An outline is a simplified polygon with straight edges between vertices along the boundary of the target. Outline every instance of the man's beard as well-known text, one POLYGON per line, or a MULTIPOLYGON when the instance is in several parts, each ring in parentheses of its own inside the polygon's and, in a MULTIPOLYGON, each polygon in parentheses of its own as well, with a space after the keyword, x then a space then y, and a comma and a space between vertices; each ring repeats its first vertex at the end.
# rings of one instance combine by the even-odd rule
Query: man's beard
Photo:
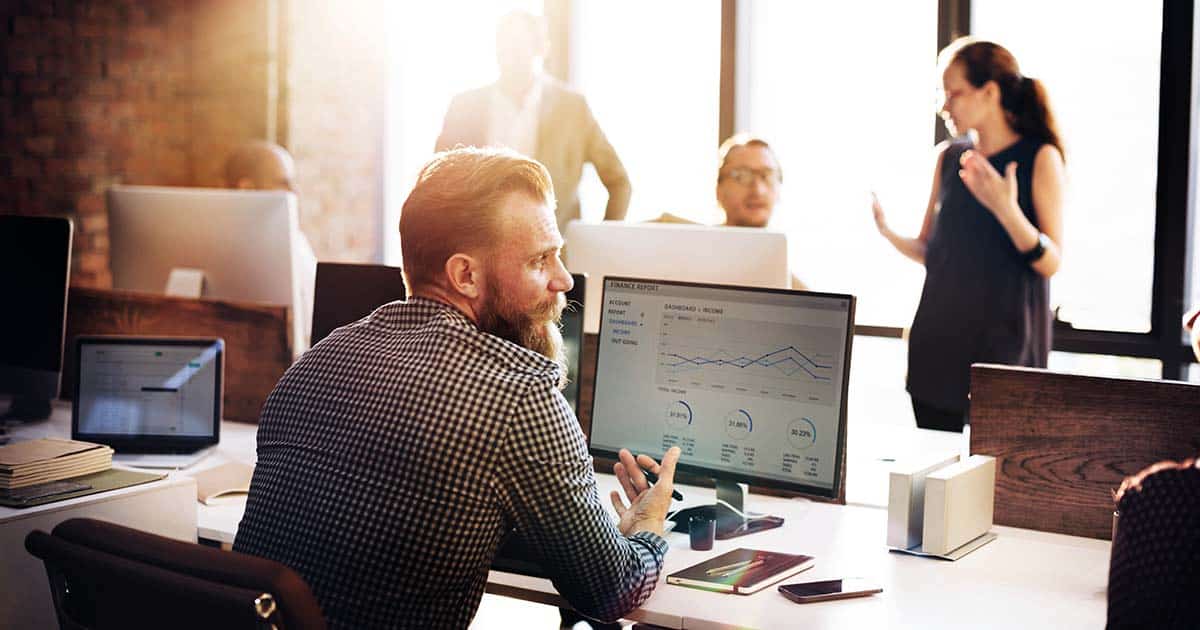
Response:
MULTIPOLYGON (((567 359, 560 327, 561 314, 566 304, 565 296, 561 293, 556 294, 556 298, 540 304, 529 312, 523 312, 497 291, 490 289, 480 316, 479 328, 484 331, 538 353, 557 363, 561 368, 557 386, 561 389, 567 385, 567 359)), ((488 286, 493 287, 498 286, 493 280, 488 286)))

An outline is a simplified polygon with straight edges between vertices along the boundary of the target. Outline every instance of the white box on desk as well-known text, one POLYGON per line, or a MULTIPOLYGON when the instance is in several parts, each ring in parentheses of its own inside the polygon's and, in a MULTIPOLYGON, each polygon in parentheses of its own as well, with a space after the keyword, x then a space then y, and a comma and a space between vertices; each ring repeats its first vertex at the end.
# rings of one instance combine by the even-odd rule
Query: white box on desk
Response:
POLYGON ((926 476, 933 472, 958 461, 958 454, 933 460, 927 459, 901 464, 898 469, 891 472, 889 478, 887 545, 899 549, 910 549, 921 544, 923 532, 926 476))
POLYGON ((972 455, 967 459, 930 473, 926 478, 922 550, 927 553, 945 554, 987 532, 991 527, 993 519, 995 480, 995 458, 983 455, 972 455))

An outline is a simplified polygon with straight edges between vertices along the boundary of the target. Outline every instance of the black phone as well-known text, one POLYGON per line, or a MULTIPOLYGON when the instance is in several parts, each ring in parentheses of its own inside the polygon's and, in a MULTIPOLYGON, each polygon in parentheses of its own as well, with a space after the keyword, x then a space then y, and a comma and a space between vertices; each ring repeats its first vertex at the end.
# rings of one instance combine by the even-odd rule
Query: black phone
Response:
POLYGON ((782 585, 778 587, 779 592, 789 599, 797 603, 807 603, 866 596, 882 592, 882 588, 864 579, 858 578, 838 579, 782 585))

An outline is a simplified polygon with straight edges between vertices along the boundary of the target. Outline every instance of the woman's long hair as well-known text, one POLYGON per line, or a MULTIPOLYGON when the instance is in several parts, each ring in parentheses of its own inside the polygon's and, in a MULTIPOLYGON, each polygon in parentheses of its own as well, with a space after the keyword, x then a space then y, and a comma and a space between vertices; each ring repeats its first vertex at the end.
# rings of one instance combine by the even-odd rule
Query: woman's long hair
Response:
POLYGON ((961 63, 969 83, 977 88, 983 87, 988 81, 994 81, 1001 91, 1001 104, 1014 131, 1023 136, 1031 136, 1054 146, 1065 156, 1065 152, 1057 124, 1044 84, 1039 80, 1022 75, 1015 58, 1010 51, 996 43, 965 38, 960 38, 945 48, 939 55, 939 67, 943 69, 955 63, 961 63))

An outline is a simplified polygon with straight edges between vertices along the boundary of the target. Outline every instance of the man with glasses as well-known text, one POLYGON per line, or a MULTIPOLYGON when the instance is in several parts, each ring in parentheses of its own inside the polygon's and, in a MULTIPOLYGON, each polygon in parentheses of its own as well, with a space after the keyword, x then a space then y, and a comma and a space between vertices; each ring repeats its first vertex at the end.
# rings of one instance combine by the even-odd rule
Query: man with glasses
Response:
POLYGON ((737 134, 724 141, 719 150, 719 167, 716 190, 717 200, 726 217, 725 226, 765 228, 772 217, 780 193, 782 173, 774 152, 765 140, 746 134, 737 134))
MULTIPOLYGON (((718 204, 726 216, 723 226, 738 227, 765 228, 772 218, 775 206, 779 199, 782 182, 782 172, 777 159, 769 144, 762 138, 745 133, 738 133, 725 140, 719 148, 716 193, 718 204)), ((663 223, 695 223, 690 220, 668 213, 664 213, 650 222, 663 223)), ((792 289, 806 290, 807 286, 792 273, 791 284, 792 289)))
MULTIPOLYGON (((779 199, 782 182, 782 172, 775 154, 767 142, 761 138, 743 133, 729 137, 719 148, 719 166, 716 190, 717 202, 726 215, 724 226, 766 228, 772 217, 775 207, 779 199)), ((803 290, 808 288, 792 273, 791 288, 803 290)))

